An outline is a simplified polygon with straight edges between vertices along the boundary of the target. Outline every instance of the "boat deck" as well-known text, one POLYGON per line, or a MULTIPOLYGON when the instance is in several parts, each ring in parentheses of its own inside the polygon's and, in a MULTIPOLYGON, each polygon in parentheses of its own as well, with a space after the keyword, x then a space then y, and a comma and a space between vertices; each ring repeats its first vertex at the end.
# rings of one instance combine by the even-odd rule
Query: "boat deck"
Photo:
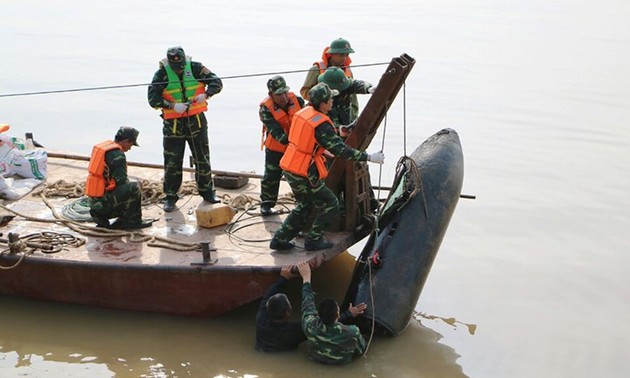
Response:
MULTIPOLYGON (((83 223, 84 227, 71 229, 67 220, 59 221, 64 206, 75 203, 76 199, 56 196, 41 198, 36 190, 16 201, 5 201, 6 209, 19 214, 0 228, 2 235, 19 234, 21 241, 35 243, 28 235, 66 235, 86 241, 79 246, 68 246, 52 254, 26 248, 16 253, 9 253, 9 247, 0 246, 0 294, 129 310, 155 312, 189 316, 219 316, 259 298, 276 279, 282 266, 308 261, 313 269, 339 255, 358 240, 354 232, 327 233, 327 238, 335 243, 330 249, 311 252, 303 250, 303 240, 295 239, 296 248, 285 252, 272 251, 268 247, 271 236, 289 212, 262 218, 257 207, 239 210, 229 224, 210 228, 198 227, 196 216, 197 206, 226 206, 209 204, 196 195, 186 195, 178 201, 179 210, 166 214, 159 203, 143 207, 143 217, 156 219, 152 227, 132 232, 98 229, 91 223, 83 223), (198 244, 202 242, 209 242, 211 264, 204 263, 203 254, 198 244)), ((83 183, 87 173, 87 161, 49 158, 47 183, 51 184, 63 180, 69 183, 83 183)), ((259 179, 250 179, 248 184, 237 190, 217 189, 217 195, 226 199, 250 199, 255 204, 259 197, 259 179)), ((163 176, 162 169, 128 164, 130 178, 158 183, 163 176)), ((283 181, 280 192, 281 197, 291 191, 283 181)))
MULTIPOLYGON (((160 203, 143 207, 143 218, 156 219, 152 227, 140 230, 125 236, 84 236, 68 228, 62 223, 49 223, 29 220, 19 216, 0 229, 5 236, 11 232, 22 236, 34 233, 50 231, 58 233, 66 233, 85 238, 86 244, 77 248, 71 247, 53 254, 35 253, 32 257, 108 264, 145 265, 178 267, 193 266, 198 269, 255 268, 265 270, 278 270, 283 265, 308 260, 315 267, 337 255, 356 242, 351 232, 327 233, 326 237, 336 244, 331 249, 307 253, 303 248, 303 239, 295 238, 296 248, 286 252, 279 252, 267 248, 275 230, 287 215, 289 207, 285 208, 282 214, 261 218, 258 207, 245 211, 240 209, 232 219, 231 233, 226 232, 226 225, 210 228, 198 227, 195 212, 199 205, 206 207, 212 206, 197 195, 186 195, 178 201, 178 210, 168 213, 164 212, 160 203), (175 242, 173 248, 151 247, 145 242, 133 242, 144 236, 153 236, 187 243, 210 242, 212 260, 217 262, 212 265, 196 265, 202 261, 201 251, 179 251, 175 242)), ((87 162, 67 159, 49 158, 47 183, 53 183, 60 179, 70 183, 83 183, 87 173, 87 162)), ((36 188, 34 192, 16 201, 6 201, 4 205, 15 212, 39 219, 54 220, 55 216, 39 195, 36 188)), ((217 196, 227 200, 235 198, 259 200, 260 180, 250 178, 246 186, 234 190, 217 188, 217 196)), ((162 170, 129 165, 130 179, 159 181, 163 175, 162 170)), ((77 198, 49 197, 47 201, 59 215, 64 206, 73 202, 77 198)), ((279 197, 291 192, 288 184, 282 181, 279 197)), ((184 172, 184 180, 191 179, 191 173, 184 172)), ((93 222, 84 224, 94 226, 93 222)))

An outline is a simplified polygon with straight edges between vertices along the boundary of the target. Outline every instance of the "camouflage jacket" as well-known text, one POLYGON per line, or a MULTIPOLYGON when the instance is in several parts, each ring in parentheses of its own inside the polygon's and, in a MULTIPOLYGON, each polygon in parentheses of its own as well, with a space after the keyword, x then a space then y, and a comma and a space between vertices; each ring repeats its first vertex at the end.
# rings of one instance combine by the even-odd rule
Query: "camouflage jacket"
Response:
POLYGON ((349 325, 345 325, 339 322, 329 325, 325 325, 318 316, 314 302, 314 296, 311 284, 307 282, 303 284, 302 293, 302 326, 308 340, 309 346, 309 356, 312 360, 329 364, 340 364, 350 362, 354 355, 359 355, 364 353, 367 345, 357 326, 349 325))
MULTIPOLYGON (((345 160, 362 161, 367 161, 368 155, 367 153, 353 148, 344 143, 343 139, 338 135, 332 124, 328 122, 324 122, 315 129, 315 137, 318 145, 327 150, 335 156, 345 160)), ((309 167, 308 175, 309 181, 313 183, 320 179, 315 163, 309 167)))
MULTIPOLYGON (((318 83, 318 78, 320 74, 319 66, 316 64, 310 68, 304 81, 303 85, 300 90, 300 93, 304 99, 309 100, 308 95, 308 91, 314 86, 318 83)), ((366 92, 354 92, 350 93, 348 97, 350 102, 350 106, 352 113, 356 115, 355 118, 358 117, 359 111, 359 105, 356 93, 367 93, 367 89, 366 92)), ((340 125, 334 119, 333 120, 336 125, 340 125)), ((350 122, 340 124, 346 125, 350 123, 350 122)))
POLYGON ((358 106, 355 108, 353 103, 356 99, 356 94, 367 94, 372 85, 368 82, 360 80, 349 79, 353 82, 348 88, 340 92, 337 96, 333 97, 333 107, 327 114, 337 127, 341 125, 348 125, 357 119, 359 114, 358 110, 358 106))
POLYGON ((108 177, 115 180, 117 186, 120 186, 129 182, 127 171, 127 167, 126 156, 124 152, 120 150, 116 149, 107 152, 105 156, 105 162, 107 167, 105 172, 109 171, 106 177, 108 177))

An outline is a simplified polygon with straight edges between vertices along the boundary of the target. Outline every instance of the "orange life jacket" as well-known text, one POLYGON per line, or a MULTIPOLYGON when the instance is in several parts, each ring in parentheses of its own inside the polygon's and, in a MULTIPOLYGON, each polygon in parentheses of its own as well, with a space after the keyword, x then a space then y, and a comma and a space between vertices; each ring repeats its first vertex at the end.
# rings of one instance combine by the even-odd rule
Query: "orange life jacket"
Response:
MULTIPOLYGON (((314 63, 319 66, 320 74, 324 73, 326 69, 330 67, 329 64, 330 53, 328 51, 330 47, 326 47, 323 51, 322 56, 322 60, 314 63)), ((352 61, 348 55, 345 60, 342 68, 347 77, 353 78, 353 74, 350 68, 350 65, 352 61)))
MULTIPOLYGON (((259 105, 264 106, 270 111, 274 118, 280 125, 288 136, 293 116, 297 111, 301 109, 301 106, 297 99, 297 96, 292 92, 288 92, 289 104, 287 111, 285 111, 281 108, 274 105, 273 99, 269 96, 259 105)), ((263 144, 268 150, 279 152, 283 152, 286 150, 287 146, 278 141, 268 132, 267 127, 263 124, 262 130, 261 149, 262 151, 263 144)))
POLYGON ((325 149, 318 145, 315 136, 315 129, 324 122, 333 123, 328 116, 316 110, 311 106, 307 106, 294 114, 289 135, 289 144, 280 162, 280 167, 284 170, 304 177, 308 177, 308 170, 312 163, 316 165, 320 179, 325 179, 328 175, 325 158, 323 154, 325 149))
POLYGON ((183 80, 180 80, 178 75, 170 66, 166 58, 161 62, 167 74, 169 82, 162 93, 162 97, 166 100, 172 103, 180 103, 188 101, 190 104, 187 110, 180 114, 173 109, 162 109, 164 119, 173 119, 187 117, 203 112, 207 110, 207 100, 201 103, 189 102, 194 100, 197 95, 205 93, 205 85, 195 79, 192 73, 192 66, 189 58, 186 59, 186 63, 182 74, 183 80))
POLYGON ((106 192, 116 189, 116 181, 104 175, 106 166, 105 158, 105 154, 109 151, 116 149, 122 150, 122 148, 118 143, 108 140, 95 145, 93 148, 88 168, 88 176, 85 187, 85 195, 91 197, 103 197, 106 192))

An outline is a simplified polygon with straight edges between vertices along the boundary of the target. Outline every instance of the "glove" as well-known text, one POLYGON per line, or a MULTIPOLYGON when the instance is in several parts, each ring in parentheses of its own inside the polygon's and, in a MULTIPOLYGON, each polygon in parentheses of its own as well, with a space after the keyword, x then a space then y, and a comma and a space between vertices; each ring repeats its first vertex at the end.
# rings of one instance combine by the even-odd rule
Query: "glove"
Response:
POLYGON ((183 103, 175 103, 173 107, 173 110, 179 114, 181 114, 185 112, 188 108, 188 105, 187 105, 183 103))
POLYGON ((195 97, 194 102, 196 103, 200 103, 204 102, 207 98, 207 96, 204 92, 204 94, 200 94, 195 97))
POLYGON ((368 89, 368 93, 370 94, 373 94, 375 91, 376 87, 371 87, 368 89))
POLYGON ((368 161, 374 163, 379 164, 383 164, 384 162, 385 156, 383 152, 381 151, 374 153, 368 155, 368 161))

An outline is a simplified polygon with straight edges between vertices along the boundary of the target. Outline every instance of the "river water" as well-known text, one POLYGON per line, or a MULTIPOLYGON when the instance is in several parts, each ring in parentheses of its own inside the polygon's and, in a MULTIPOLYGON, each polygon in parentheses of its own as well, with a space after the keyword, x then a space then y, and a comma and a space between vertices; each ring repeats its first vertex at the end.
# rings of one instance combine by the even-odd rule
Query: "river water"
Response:
MULTIPOLYGON (((623 0, 456 1, 452 0, 323 2, 295 4, 273 0, 262 3, 234 1, 225 4, 165 2, 4 0, 2 4, 0 100, 0 122, 10 123, 15 136, 31 130, 46 148, 88 155, 94 143, 111 137, 119 125, 132 125, 140 130, 139 146, 128 153, 129 160, 161 163, 161 127, 157 112, 146 104, 146 86, 149 82, 168 46, 180 45, 224 79, 225 91, 210 100, 209 118, 213 169, 263 172, 257 107, 271 73, 306 70, 330 41, 341 36, 352 42, 354 65, 387 62, 405 52, 417 62, 368 152, 384 147, 386 162, 381 171, 371 166, 373 184, 391 184, 396 161, 442 127, 458 130, 465 155, 464 193, 477 195, 477 200, 460 200, 417 307, 417 318, 399 338, 373 340, 367 356, 339 369, 310 363, 302 350, 276 355, 264 355, 253 351, 255 305, 217 319, 192 319, 98 309, 0 297, 0 377, 294 377, 546 377, 627 377, 630 373, 630 329, 624 316, 630 312, 630 256, 628 252, 630 163, 630 4, 623 0), (21 96, 3 95, 119 85, 123 88, 21 96)), ((355 77, 377 83, 385 65, 354 68, 355 77)), ((303 71, 284 74, 290 86, 297 92, 304 77, 303 71)))

